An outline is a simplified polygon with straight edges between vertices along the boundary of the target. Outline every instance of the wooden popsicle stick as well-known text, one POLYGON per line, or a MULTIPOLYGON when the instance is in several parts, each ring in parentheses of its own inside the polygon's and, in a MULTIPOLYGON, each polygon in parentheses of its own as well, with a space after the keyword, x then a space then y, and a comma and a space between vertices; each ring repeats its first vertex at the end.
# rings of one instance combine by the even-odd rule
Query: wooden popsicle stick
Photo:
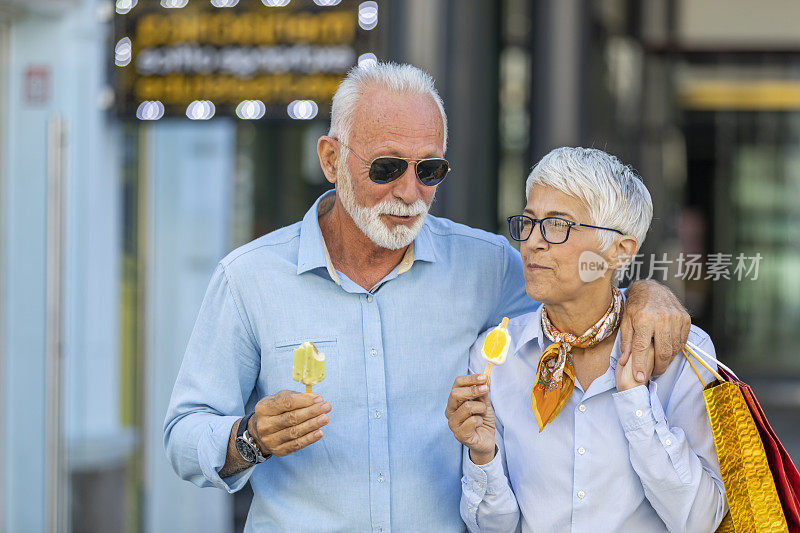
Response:
POLYGON ((487 379, 488 379, 491 373, 493 366, 495 366, 494 364, 487 362, 486 369, 485 367, 484 373, 487 377, 487 379))
POLYGON ((312 393, 312 385, 308 384, 306 386, 306 393, 312 393))

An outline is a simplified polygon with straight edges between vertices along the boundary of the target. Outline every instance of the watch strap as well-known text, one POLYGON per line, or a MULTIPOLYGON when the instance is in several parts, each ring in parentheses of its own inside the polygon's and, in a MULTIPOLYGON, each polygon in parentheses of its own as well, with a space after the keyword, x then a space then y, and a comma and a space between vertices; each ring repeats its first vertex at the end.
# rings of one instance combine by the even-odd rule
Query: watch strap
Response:
POLYGON ((238 427, 236 436, 237 438, 242 437, 244 433, 247 428, 250 418, 252 417, 254 413, 250 413, 250 414, 241 419, 238 427))

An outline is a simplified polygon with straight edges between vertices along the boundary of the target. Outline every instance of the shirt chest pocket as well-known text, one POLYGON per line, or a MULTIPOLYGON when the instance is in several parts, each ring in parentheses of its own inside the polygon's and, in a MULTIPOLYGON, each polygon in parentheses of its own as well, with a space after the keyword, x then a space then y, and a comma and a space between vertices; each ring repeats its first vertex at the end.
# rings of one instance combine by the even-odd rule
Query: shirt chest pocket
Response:
POLYGON ((266 395, 272 395, 282 390, 287 390, 297 392, 305 392, 305 385, 293 380, 294 351, 301 343, 311 341, 325 357, 325 377, 323 381, 313 385, 313 392, 319 394, 327 401, 333 402, 340 397, 340 356, 338 348, 338 343, 335 337, 316 337, 314 338, 300 339, 296 338, 275 342, 273 350, 269 354, 263 355, 262 367, 264 371, 266 395))

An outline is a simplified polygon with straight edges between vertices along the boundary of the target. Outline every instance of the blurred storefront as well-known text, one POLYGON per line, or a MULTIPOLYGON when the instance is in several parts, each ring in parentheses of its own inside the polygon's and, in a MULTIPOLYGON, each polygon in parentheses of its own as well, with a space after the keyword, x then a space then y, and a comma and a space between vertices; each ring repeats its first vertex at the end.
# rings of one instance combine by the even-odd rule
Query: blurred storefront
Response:
POLYGON ((696 323, 713 334, 719 355, 752 381, 795 459, 800 457, 800 439, 795 413, 800 404, 800 365, 791 348, 799 342, 800 305, 798 232, 792 228, 800 213, 800 38, 790 25, 800 14, 794 1, 766 0, 755 14, 746 0, 473 0, 0 0, 0 404, 0 531, 233 531, 243 523, 249 496, 198 488, 175 477, 162 451, 161 426, 174 380, 210 275, 217 261, 234 247, 301 218, 310 204, 329 186, 318 168, 315 140, 327 131, 330 93, 347 68, 360 61, 408 61, 428 70, 436 79, 450 119, 449 157, 455 170, 439 191, 432 213, 504 234, 505 217, 522 209, 524 179, 531 165, 554 146, 579 145, 604 148, 637 167, 653 194, 657 214, 643 252, 763 255, 757 281, 681 279, 673 264, 663 279, 687 301, 696 323))

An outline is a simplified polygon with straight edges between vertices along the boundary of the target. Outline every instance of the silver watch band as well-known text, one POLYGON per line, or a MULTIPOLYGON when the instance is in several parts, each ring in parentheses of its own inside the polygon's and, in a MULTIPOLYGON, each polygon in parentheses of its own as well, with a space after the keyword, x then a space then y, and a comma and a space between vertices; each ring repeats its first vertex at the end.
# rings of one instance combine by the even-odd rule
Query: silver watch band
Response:
POLYGON ((256 455, 257 459, 257 464, 265 461, 273 455, 269 453, 265 455, 261 452, 260 448, 255 440, 249 433, 247 429, 245 429, 243 435, 242 435, 246 443, 252 448, 256 455))

